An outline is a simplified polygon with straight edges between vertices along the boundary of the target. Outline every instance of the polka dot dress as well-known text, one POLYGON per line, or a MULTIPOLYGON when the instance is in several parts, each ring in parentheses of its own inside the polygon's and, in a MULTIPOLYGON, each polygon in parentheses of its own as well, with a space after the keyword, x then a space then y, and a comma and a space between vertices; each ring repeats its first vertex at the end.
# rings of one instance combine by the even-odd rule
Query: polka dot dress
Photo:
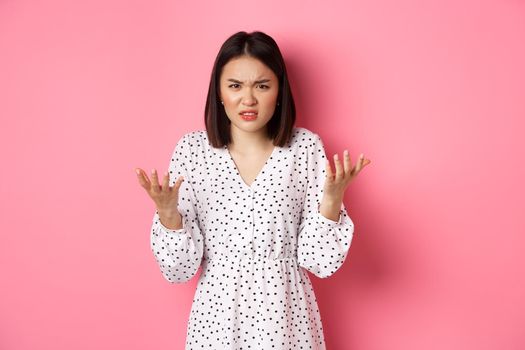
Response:
POLYGON ((205 130, 192 131, 182 136, 175 148, 169 165, 170 187, 181 174, 185 178, 179 190, 178 210, 183 219, 183 229, 173 230, 163 227, 155 210, 151 232, 151 248, 164 279, 172 283, 186 283, 202 267, 189 317, 186 338, 186 349, 326 349, 320 314, 308 271, 322 279, 333 275, 344 263, 353 237, 354 225, 342 203, 338 221, 332 221, 319 213, 326 173, 326 155, 320 136, 305 128, 295 127, 291 141, 284 147, 276 146, 254 181, 249 185, 242 179, 227 147, 215 148, 210 145, 205 130))

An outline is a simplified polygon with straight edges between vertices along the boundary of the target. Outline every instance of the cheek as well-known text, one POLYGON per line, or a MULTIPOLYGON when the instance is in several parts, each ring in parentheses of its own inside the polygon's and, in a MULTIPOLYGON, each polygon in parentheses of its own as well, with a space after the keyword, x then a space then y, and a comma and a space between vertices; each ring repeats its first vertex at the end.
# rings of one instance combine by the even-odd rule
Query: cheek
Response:
POLYGON ((268 104, 272 104, 270 105, 276 104, 278 95, 277 93, 273 93, 275 94, 270 94, 268 95, 266 100, 268 104))
POLYGON ((236 95, 232 93, 226 93, 224 94, 223 95, 223 99, 225 102, 226 103, 234 103, 237 99, 236 95))
POLYGON ((272 96, 271 94, 272 98, 272 101, 277 101, 278 95, 278 90, 274 90, 272 96))

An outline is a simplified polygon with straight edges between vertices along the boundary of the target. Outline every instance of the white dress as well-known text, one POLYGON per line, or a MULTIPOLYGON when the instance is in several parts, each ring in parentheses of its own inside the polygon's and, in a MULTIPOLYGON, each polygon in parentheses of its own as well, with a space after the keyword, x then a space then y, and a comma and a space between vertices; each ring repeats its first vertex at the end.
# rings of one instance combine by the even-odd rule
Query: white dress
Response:
POLYGON ((181 174, 184 178, 179 191, 178 209, 183 219, 183 229, 171 230, 162 225, 155 210, 151 232, 151 249, 164 278, 171 283, 182 283, 191 279, 202 266, 188 321, 186 337, 186 349, 326 349, 321 318, 313 288, 306 270, 321 278, 329 277, 337 271, 345 261, 354 234, 354 225, 342 203, 338 221, 332 221, 319 213, 325 177, 326 154, 320 136, 305 128, 295 126, 291 140, 286 147, 276 146, 255 180, 248 186, 241 177, 227 147, 215 148, 209 144, 206 129, 185 133, 177 143, 169 165, 170 187, 181 174))

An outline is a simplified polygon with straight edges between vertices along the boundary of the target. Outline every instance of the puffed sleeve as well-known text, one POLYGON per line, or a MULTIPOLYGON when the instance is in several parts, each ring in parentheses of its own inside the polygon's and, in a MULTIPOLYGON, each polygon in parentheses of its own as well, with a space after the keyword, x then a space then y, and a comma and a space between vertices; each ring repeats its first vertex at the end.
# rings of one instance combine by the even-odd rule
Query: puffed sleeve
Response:
POLYGON ((184 180, 179 188, 178 211, 182 218, 183 228, 176 230, 168 229, 161 223, 157 209, 154 214, 150 237, 150 246, 159 267, 165 279, 171 283, 182 283, 187 281, 195 275, 202 261, 204 241, 198 218, 197 201, 192 184, 191 174, 188 170, 191 159, 191 152, 188 134, 185 134, 178 142, 172 155, 169 165, 170 186, 173 186, 179 176, 183 176, 184 180))
MULTIPOLYGON (((298 264, 322 279, 331 276, 341 267, 345 260, 352 241, 354 230, 354 225, 346 210, 343 202, 341 206, 338 221, 329 220, 318 211, 323 197, 323 189, 326 176, 326 155, 323 143, 319 135, 313 133, 312 141, 308 148, 307 169, 307 187, 298 236, 298 245, 297 250, 298 264)), ((331 168, 335 170, 333 164, 331 168)))

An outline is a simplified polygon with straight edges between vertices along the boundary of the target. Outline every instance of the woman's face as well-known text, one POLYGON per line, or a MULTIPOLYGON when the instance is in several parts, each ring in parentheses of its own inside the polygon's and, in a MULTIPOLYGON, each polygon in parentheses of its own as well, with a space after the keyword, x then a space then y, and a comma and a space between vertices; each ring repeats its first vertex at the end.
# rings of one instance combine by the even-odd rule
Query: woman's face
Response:
POLYGON ((230 60, 223 68, 220 78, 220 95, 227 116, 231 122, 231 126, 246 131, 256 131, 265 130, 267 122, 272 118, 276 106, 277 100, 279 83, 278 78, 269 67, 259 60, 248 56, 242 56, 238 58, 230 60), (246 110, 253 110, 257 114, 251 119, 243 119, 241 112, 246 110))

